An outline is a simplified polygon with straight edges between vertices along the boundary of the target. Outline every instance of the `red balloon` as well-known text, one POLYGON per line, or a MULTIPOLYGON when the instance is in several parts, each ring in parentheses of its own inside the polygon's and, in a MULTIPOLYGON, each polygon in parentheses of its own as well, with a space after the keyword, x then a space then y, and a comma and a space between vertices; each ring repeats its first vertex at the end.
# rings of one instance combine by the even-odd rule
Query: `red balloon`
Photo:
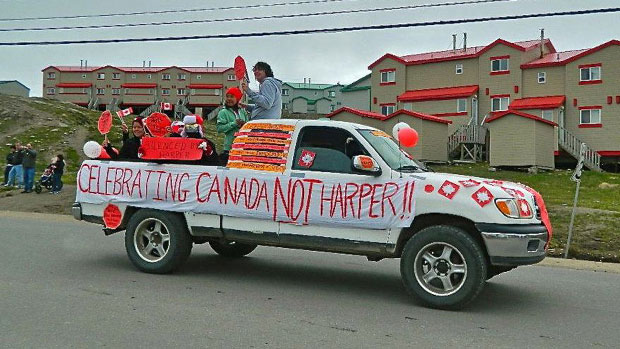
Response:
POLYGON ((400 144, 406 147, 415 147, 419 139, 417 131, 412 128, 403 128, 398 131, 399 140, 400 144))

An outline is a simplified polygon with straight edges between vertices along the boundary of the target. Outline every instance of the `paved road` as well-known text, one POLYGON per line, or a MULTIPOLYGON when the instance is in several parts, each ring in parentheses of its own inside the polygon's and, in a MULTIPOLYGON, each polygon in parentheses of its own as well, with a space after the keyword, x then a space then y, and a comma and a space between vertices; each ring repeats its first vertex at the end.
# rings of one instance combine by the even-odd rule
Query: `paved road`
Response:
POLYGON ((618 347, 620 343, 620 274, 564 269, 538 266, 521 268, 492 280, 477 300, 467 310, 459 312, 438 311, 420 307, 407 296, 399 278, 398 259, 371 263, 360 257, 261 247, 242 260, 226 260, 218 257, 205 245, 196 245, 187 265, 178 273, 164 276, 143 274, 134 269, 125 255, 122 233, 105 238, 96 225, 74 221, 70 217, 0 213, 0 348, 61 347, 119 347, 302 348, 333 347, 343 348, 466 347, 618 347))

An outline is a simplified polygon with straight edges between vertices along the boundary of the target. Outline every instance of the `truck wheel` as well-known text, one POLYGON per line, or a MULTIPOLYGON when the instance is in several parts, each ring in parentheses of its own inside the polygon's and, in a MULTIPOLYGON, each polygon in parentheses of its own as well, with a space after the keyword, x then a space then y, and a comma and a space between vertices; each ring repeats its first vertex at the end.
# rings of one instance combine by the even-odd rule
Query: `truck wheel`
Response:
POLYGON ((252 252, 258 245, 252 244, 246 244, 232 241, 226 242, 214 241, 210 241, 209 243, 213 250, 218 254, 225 257, 234 258, 239 258, 244 256, 252 252))
POLYGON ((177 215, 156 210, 143 209, 136 212, 129 221, 125 237, 125 245, 130 261, 141 271, 160 274, 172 272, 181 266, 189 257, 192 247, 192 242, 184 221, 177 215))
POLYGON ((401 258, 401 276, 407 291, 427 306, 435 308, 455 310, 463 307, 473 300, 483 288, 486 279, 487 265, 483 251, 475 240, 461 229, 452 226, 440 225, 428 227, 415 234, 406 244, 403 250, 401 258))

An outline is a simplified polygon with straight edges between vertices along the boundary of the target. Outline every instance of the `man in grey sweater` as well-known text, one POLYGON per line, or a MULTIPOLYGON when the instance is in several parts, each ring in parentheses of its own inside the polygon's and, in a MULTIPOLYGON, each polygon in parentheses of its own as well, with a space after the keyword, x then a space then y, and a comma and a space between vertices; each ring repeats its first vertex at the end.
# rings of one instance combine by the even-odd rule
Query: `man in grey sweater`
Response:
POLYGON ((22 164, 23 168, 24 188, 23 193, 28 193, 32 192, 33 186, 34 184, 35 168, 37 152, 32 148, 32 144, 28 143, 24 152, 22 164))
POLYGON ((270 65, 264 62, 257 62, 253 68, 255 78, 259 83, 259 91, 255 92, 249 88, 245 79, 242 82, 242 88, 250 99, 254 100, 255 105, 247 105, 247 109, 251 113, 250 120, 267 119, 277 119, 281 118, 282 104, 281 94, 282 88, 282 82, 274 77, 270 65))

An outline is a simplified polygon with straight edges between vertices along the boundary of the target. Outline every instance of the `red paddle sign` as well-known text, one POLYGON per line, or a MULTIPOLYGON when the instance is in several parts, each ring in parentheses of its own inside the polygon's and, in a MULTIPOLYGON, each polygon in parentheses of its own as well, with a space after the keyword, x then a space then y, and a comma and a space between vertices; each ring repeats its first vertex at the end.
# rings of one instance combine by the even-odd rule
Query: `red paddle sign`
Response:
POLYGON ((246 75, 247 71, 246 65, 244 59, 240 56, 235 57, 234 68, 236 79, 237 81, 241 81, 246 75))
POLYGON ((118 206, 112 204, 108 204, 105 208, 103 212, 103 220, 106 227, 111 229, 115 229, 119 227, 121 223, 122 219, 122 214, 118 206))
POLYGON ((171 126, 172 122, 167 115, 162 113, 154 112, 145 119, 144 123, 146 127, 151 134, 156 137, 164 137, 167 133, 171 132, 171 126))
POLYGON ((104 135, 110 132, 112 125, 112 119, 113 119, 111 114, 110 111, 106 111, 102 112, 98 121, 98 129, 101 134, 104 135))

